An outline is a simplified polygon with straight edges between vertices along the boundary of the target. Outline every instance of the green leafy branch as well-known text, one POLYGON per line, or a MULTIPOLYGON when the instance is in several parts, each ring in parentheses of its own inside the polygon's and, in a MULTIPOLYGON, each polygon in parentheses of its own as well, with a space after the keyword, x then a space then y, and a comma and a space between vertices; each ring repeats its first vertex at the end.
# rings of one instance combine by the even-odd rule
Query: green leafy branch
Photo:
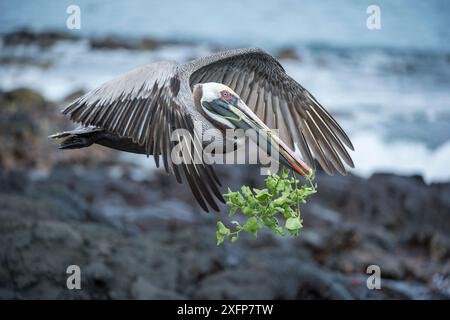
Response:
POLYGON ((240 191, 232 191, 228 188, 228 193, 224 194, 224 198, 227 200, 226 204, 230 209, 227 215, 231 218, 238 212, 249 218, 242 224, 235 220, 231 221, 232 226, 228 227, 221 221, 216 222, 218 229, 216 233, 217 241, 218 246, 226 240, 233 242, 237 241, 241 232, 246 232, 256 237, 258 232, 265 227, 272 231, 273 234, 281 236, 297 236, 302 226, 303 221, 301 217, 300 205, 305 204, 308 196, 316 193, 317 185, 313 183, 314 175, 312 174, 306 178, 308 184, 304 184, 299 187, 299 180, 285 168, 280 175, 274 174, 269 175, 265 180, 265 188, 261 189, 251 188, 245 185, 241 187, 240 191))

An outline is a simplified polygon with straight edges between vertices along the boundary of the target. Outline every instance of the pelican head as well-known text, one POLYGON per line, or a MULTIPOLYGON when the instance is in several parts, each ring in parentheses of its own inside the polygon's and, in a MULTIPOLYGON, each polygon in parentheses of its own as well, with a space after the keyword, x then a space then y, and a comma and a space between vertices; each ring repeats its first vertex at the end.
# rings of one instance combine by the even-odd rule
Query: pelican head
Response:
POLYGON ((194 99, 197 109, 200 109, 207 118, 218 127, 225 129, 242 129, 246 131, 251 128, 257 135, 249 134, 249 137, 260 147, 266 147, 268 151, 273 147, 276 153, 274 156, 289 168, 303 176, 308 176, 312 173, 312 169, 297 156, 293 150, 292 150, 260 119, 256 115, 241 99, 232 89, 222 83, 208 83, 196 84, 194 87, 194 99), (268 145, 261 145, 261 141, 266 141, 268 145))

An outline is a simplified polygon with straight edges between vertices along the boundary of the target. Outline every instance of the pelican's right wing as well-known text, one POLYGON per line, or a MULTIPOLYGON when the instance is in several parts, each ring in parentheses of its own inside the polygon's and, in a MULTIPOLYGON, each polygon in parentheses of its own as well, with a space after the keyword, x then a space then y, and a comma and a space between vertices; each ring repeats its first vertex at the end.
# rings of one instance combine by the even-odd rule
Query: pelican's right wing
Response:
POLYGON ((197 201, 204 210, 208 211, 208 203, 214 210, 219 210, 213 196, 224 202, 222 195, 218 188, 220 184, 211 166, 202 162, 202 150, 195 139, 187 140, 182 138, 173 142, 172 135, 178 133, 177 129, 183 129, 190 133, 192 138, 195 133, 193 119, 186 109, 183 102, 179 97, 180 83, 177 64, 173 62, 158 62, 135 69, 124 75, 106 83, 77 99, 64 109, 63 113, 69 115, 70 119, 86 126, 95 126, 125 138, 130 138, 133 142, 145 147, 146 153, 155 157, 155 162, 159 167, 159 156, 162 156, 165 170, 174 174, 178 182, 182 181, 180 171, 183 172, 197 201), (179 148, 183 161, 175 163, 170 154, 178 142, 182 144, 179 148))
POLYGON ((318 102, 309 92, 287 74, 279 62, 269 54, 260 49, 237 49, 221 52, 202 58, 193 61, 185 66, 190 71, 190 85, 193 86, 197 83, 216 82, 225 84, 235 91, 242 99, 270 129, 279 129, 281 139, 294 150, 294 144, 299 147, 304 159, 310 166, 314 166, 312 155, 313 154, 327 174, 333 174, 333 167, 342 174, 346 174, 346 169, 341 160, 351 167, 355 166, 345 147, 353 150, 352 143, 344 131, 334 119, 318 102))

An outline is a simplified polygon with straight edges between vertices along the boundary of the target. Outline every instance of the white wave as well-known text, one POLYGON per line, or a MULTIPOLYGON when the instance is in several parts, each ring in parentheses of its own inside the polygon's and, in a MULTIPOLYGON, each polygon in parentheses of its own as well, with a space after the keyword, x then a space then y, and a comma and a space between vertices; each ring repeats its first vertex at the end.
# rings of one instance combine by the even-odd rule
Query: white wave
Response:
POLYGON ((378 136, 374 134, 360 134, 352 138, 356 150, 352 154, 356 168, 351 171, 360 176, 368 177, 377 172, 384 172, 405 175, 421 174, 427 183, 436 182, 443 182, 450 181, 450 140, 436 149, 430 149, 422 143, 410 141, 400 141, 388 142, 384 141, 378 136))

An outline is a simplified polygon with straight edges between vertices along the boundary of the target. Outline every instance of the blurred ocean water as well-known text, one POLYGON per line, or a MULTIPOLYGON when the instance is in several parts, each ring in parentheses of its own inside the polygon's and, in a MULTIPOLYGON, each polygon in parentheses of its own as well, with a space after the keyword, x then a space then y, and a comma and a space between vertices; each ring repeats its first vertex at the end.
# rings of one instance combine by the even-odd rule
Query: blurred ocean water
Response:
POLYGON ((366 176, 378 171, 406 174, 422 174, 428 182, 450 180, 450 13, 450 1, 283 1, 110 1, 1 1, 0 2, 0 34, 26 27, 34 31, 53 30, 81 35, 82 41, 59 42, 46 50, 33 46, 13 47, 1 46, 0 58, 7 56, 30 57, 53 62, 47 67, 32 65, 0 64, 0 90, 24 86, 38 89, 49 98, 57 100, 78 89, 88 90, 134 67, 158 60, 169 60, 185 61, 222 48, 259 46, 274 54, 283 48, 292 48, 299 60, 281 60, 287 72, 306 87, 338 120, 354 141, 356 151, 353 155, 356 166, 355 173, 366 176), (182 41, 192 44, 180 45, 166 45, 155 51, 93 50, 89 45, 88 37, 118 36, 124 38, 148 37, 182 41), (378 4, 381 9, 381 30, 371 31, 366 28, 366 7, 371 4, 378 4), (67 30, 65 24, 67 16, 66 9, 72 3, 81 7, 81 30, 67 30))
POLYGON ((213 43, 225 46, 262 46, 269 49, 279 46, 301 46, 307 44, 319 44, 349 47, 378 47, 432 49, 439 50, 450 49, 450 31, 449 27, 450 2, 443 0, 415 1, 399 0, 395 1, 383 0, 345 0, 341 1, 325 0, 321 1, 307 0, 271 0, 267 1, 251 0, 244 1, 236 0, 223 1, 213 0, 179 1, 133 0, 98 1, 80 0, 0 0, 0 33, 20 27, 29 26, 36 30, 65 28, 66 8, 72 4, 80 5, 82 16, 82 27, 80 32, 85 35, 119 34, 129 37, 149 36, 213 43), (380 6, 382 17, 382 32, 368 32, 366 25, 366 8, 373 3, 380 6))

